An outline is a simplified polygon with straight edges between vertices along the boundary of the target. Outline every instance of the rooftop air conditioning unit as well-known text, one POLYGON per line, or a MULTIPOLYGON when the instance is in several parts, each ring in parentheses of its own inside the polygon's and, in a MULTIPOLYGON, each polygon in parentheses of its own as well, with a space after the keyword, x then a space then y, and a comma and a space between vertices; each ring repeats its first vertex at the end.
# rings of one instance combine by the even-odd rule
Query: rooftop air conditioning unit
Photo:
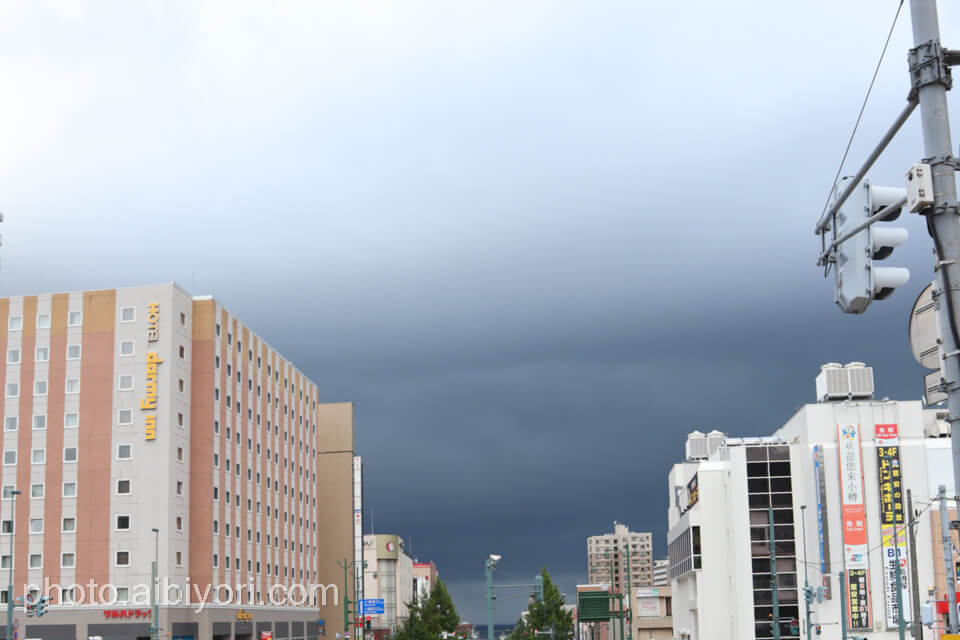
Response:
POLYGON ((708 458, 709 454, 706 435, 701 432, 696 430, 689 434, 686 443, 686 460, 702 460, 708 458))
POLYGON ((822 365, 821 370, 816 379, 817 402, 825 402, 849 399, 872 399, 874 392, 873 370, 860 362, 851 362, 844 366, 837 363, 829 363, 822 365))
POLYGON ((708 457, 713 455, 718 451, 725 446, 726 435, 718 430, 714 430, 706 435, 707 449, 708 457))

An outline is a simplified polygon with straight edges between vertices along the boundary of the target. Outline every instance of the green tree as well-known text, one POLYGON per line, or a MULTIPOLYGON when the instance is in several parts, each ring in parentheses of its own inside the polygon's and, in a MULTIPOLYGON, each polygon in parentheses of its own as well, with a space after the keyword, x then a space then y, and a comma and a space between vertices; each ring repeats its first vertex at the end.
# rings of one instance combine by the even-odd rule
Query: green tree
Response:
POLYGON ((527 616, 519 619, 510 636, 510 640, 548 640, 546 636, 537 637, 534 633, 538 630, 552 629, 552 640, 572 640, 574 633, 573 613, 564 608, 564 598, 550 577, 545 567, 541 573, 543 578, 544 596, 543 602, 531 602, 527 616))
POLYGON ((451 597, 444 583, 438 579, 434 585, 428 598, 419 603, 413 602, 409 604, 409 616, 402 626, 394 636, 397 640, 436 640, 441 637, 443 632, 451 633, 455 631, 460 621, 451 597))

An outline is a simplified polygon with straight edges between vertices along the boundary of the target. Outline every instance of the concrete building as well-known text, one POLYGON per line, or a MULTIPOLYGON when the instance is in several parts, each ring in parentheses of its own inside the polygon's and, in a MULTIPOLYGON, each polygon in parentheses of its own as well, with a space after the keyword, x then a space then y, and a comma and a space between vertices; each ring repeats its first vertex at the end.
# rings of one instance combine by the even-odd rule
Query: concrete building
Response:
POLYGON ((662 558, 664 559, 655 560, 653 567, 653 587, 670 587, 669 570, 669 558, 662 558))
POLYGON ((839 573, 844 570, 848 625, 864 638, 891 640, 896 637, 897 601, 903 600, 905 617, 910 618, 911 572, 915 571, 922 601, 926 601, 928 585, 936 585, 932 519, 925 514, 913 520, 918 542, 916 557, 907 557, 905 491, 911 491, 916 511, 928 510, 937 483, 944 483, 952 493, 949 430, 937 410, 925 410, 919 401, 873 400, 873 371, 857 362, 847 366, 827 365, 817 379, 818 403, 805 405, 769 437, 730 438, 719 432, 690 434, 684 462, 674 465, 669 474, 670 507, 668 540, 675 638, 694 640, 735 640, 772 638, 772 611, 770 523, 771 513, 782 639, 806 638, 803 593, 806 565, 811 586, 824 589, 825 600, 813 604, 812 622, 823 622, 821 639, 840 639, 841 597, 839 573), (904 566, 902 599, 897 598, 894 583, 898 554, 904 566), (800 633, 791 632, 791 619, 799 621, 800 633))
POLYGON ((173 284, 5 298, 0 300, 0 412, 4 421, 0 545, 5 555, 12 535, 15 554, 0 557, 0 570, 13 566, 15 597, 36 589, 53 603, 42 620, 24 617, 19 608, 20 638, 141 638, 149 635, 151 563, 157 556, 161 586, 159 625, 163 634, 199 640, 248 639, 266 632, 277 638, 315 638, 322 632, 317 620, 335 621, 341 610, 337 587, 307 594, 303 605, 298 587, 341 584, 336 560, 352 556, 352 508, 353 411, 351 404, 322 404, 317 386, 210 296, 192 297, 173 284))
POLYGON ((632 638, 635 640, 674 639, 672 619, 672 596, 670 586, 664 587, 640 588, 632 595, 633 601, 631 621, 632 627, 632 638))
MULTIPOLYGON (((612 593, 622 593, 626 599, 629 592, 653 587, 652 534, 648 532, 633 532, 625 525, 615 521, 613 533, 588 537, 587 542, 588 580, 592 584, 603 584, 612 585, 612 593)), ((616 624, 611 632, 608 623, 596 623, 592 626, 598 635, 598 640, 620 639, 619 628, 616 624)))
POLYGON ((631 588, 653 587, 652 534, 648 532, 631 532, 627 526, 614 521, 614 532, 587 538, 588 582, 612 584, 614 591, 626 593, 627 577, 629 572, 631 588), (627 564, 628 547, 630 559, 627 564))
POLYGON ((436 565, 432 562, 423 563, 415 562, 413 565, 413 579, 414 583, 413 588, 415 598, 419 604, 428 598, 439 577, 436 565))
POLYGON ((413 560, 405 551, 402 538, 392 534, 367 534, 363 538, 365 570, 364 593, 367 599, 384 599, 384 614, 372 615, 371 625, 376 630, 386 630, 391 633, 402 626, 409 616, 409 604, 413 601, 414 591, 414 581, 413 560))

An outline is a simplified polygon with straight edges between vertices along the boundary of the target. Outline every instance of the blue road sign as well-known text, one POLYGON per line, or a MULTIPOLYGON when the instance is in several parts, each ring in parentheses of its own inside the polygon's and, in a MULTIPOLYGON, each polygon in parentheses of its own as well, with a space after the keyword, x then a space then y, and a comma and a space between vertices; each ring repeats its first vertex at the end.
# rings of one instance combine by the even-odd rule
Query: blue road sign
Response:
POLYGON ((360 599, 360 611, 361 615, 376 614, 385 614, 384 599, 360 599))

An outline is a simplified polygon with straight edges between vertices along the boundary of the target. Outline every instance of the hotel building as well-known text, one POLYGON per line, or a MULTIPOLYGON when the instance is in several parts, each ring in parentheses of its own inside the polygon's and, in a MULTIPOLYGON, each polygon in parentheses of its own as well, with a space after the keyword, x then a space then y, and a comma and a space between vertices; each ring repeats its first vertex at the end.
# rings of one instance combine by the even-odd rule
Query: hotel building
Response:
MULTIPOLYGON (((342 619, 342 571, 336 561, 354 557, 353 405, 323 403, 316 385, 209 295, 193 297, 174 284, 0 298, 0 412, 3 426, 0 549, 0 601, 7 603, 7 572, 13 564, 14 597, 21 597, 31 584, 52 602, 43 618, 25 617, 22 605, 15 610, 19 637, 58 640, 101 636, 106 640, 149 637, 152 617, 149 593, 152 561, 157 557, 160 590, 159 630, 162 636, 188 640, 317 638, 342 619), (232 585, 232 595, 217 585, 232 585)), ((0 638, 5 638, 6 606, 1 606, 0 638)))

